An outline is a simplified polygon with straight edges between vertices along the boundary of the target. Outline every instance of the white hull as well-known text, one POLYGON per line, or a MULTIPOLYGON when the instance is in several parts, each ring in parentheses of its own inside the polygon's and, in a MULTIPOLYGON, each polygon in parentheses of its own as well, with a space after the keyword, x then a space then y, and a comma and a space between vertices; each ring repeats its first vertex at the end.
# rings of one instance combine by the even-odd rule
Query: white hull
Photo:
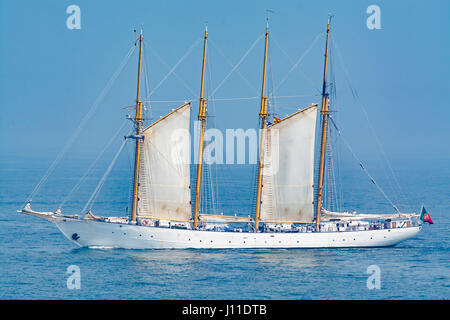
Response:
POLYGON ((320 248, 343 247, 378 247, 391 246, 415 236, 420 231, 421 226, 401 228, 359 231, 329 232, 263 233, 203 231, 182 229, 175 229, 103 222, 70 218, 66 219, 52 219, 61 232, 70 240, 82 247, 106 247, 132 249, 149 249, 206 248, 214 249, 225 248, 320 248))

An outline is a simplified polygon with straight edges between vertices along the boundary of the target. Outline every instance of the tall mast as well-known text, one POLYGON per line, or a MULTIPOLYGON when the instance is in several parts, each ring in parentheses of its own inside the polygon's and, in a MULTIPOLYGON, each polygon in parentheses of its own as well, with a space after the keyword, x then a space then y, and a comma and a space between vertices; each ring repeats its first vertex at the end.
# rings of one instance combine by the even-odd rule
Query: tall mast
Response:
POLYGON ((132 211, 131 220, 136 221, 138 201, 139 172, 141 141, 140 136, 142 132, 142 121, 143 123, 142 114, 142 102, 140 99, 140 83, 141 63, 143 36, 141 29, 139 40, 139 53, 138 70, 137 87, 136 110, 134 121, 135 123, 136 145, 135 150, 134 177, 133 189, 132 206, 132 211))
POLYGON ((206 101, 208 100, 203 98, 204 88, 205 62, 206 55, 207 35, 207 27, 205 30, 204 40, 203 57, 202 65, 201 86, 200 95, 199 112, 198 119, 201 123, 201 127, 199 141, 198 159, 197 170, 197 180, 195 196, 194 213, 194 230, 198 225, 198 220, 200 204, 201 179, 202 177, 202 167, 203 153, 204 133, 206 125, 206 101))
POLYGON ((267 107, 267 101, 268 99, 265 95, 265 83, 267 55, 268 43, 269 27, 267 22, 265 37, 265 50, 264 54, 263 77, 262 85, 261 102, 261 106, 259 115, 261 119, 260 145, 260 149, 258 169, 257 195, 256 201, 255 224, 255 232, 257 232, 259 228, 259 224, 261 204, 262 173, 263 165, 264 145, 266 129, 267 107))
POLYGON ((319 172, 317 194, 316 221, 316 230, 319 230, 320 219, 321 209, 323 201, 323 183, 324 177, 325 157, 326 149, 327 129, 327 125, 329 113, 328 105, 329 101, 328 93, 326 91, 326 84, 328 52, 329 33, 330 29, 330 23, 331 17, 329 17, 327 26, 325 55, 323 80, 322 101, 321 113, 322 115, 322 133, 321 142, 320 157, 319 172))

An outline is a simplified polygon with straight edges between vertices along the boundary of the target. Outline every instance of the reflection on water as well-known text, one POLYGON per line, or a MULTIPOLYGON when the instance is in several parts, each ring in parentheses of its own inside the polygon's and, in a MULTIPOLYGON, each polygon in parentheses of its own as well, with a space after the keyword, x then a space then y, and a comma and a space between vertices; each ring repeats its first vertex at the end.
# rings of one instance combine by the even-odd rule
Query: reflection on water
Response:
POLYGON ((311 281, 312 274, 317 273, 329 264, 333 264, 333 260, 329 256, 329 252, 321 250, 275 249, 276 250, 260 249, 251 250, 245 249, 205 250, 189 249, 185 250, 114 250, 130 257, 135 276, 141 286, 154 286, 165 287, 169 290, 175 289, 179 295, 182 291, 185 297, 195 296, 202 298, 228 298, 232 297, 237 299, 246 298, 269 298, 278 290, 282 295, 286 287, 299 287, 306 282, 311 281), (271 291, 267 291, 267 286, 271 287, 271 291))
POLYGON ((323 255, 320 250, 310 249, 280 249, 276 250, 266 249, 263 251, 255 251, 254 257, 259 264, 266 265, 274 267, 275 266, 295 268, 303 268, 318 267, 324 265, 331 259, 327 259, 327 256, 323 255))
POLYGON ((310 249, 213 249, 183 249, 179 250, 124 250, 135 260, 136 264, 142 267, 148 266, 152 267, 157 264, 178 265, 200 264, 204 263, 215 264, 219 264, 224 267, 234 265, 237 261, 241 262, 247 259, 249 263, 254 263, 261 266, 273 267, 278 266, 289 267, 317 267, 325 264, 330 261, 328 253, 324 254, 324 250, 310 249))

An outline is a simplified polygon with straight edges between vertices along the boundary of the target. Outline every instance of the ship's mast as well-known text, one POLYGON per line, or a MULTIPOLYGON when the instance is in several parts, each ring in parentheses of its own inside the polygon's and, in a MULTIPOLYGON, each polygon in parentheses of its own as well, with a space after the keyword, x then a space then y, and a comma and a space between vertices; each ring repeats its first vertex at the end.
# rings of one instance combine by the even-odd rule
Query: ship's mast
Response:
POLYGON ((267 110, 267 103, 268 99, 265 95, 265 86, 267 54, 268 45, 269 29, 268 23, 267 22, 265 37, 265 50, 264 54, 263 75, 262 87, 261 100, 261 106, 259 115, 261 119, 260 144, 260 150, 258 166, 257 196, 256 199, 255 225, 255 232, 257 232, 259 228, 259 224, 261 204, 262 175, 263 163, 264 149, 264 145, 266 129, 266 120, 268 115, 267 110))
POLYGON ((140 99, 140 83, 141 63, 143 36, 141 29, 139 40, 139 54, 138 69, 137 88, 136 109, 134 121, 135 123, 135 127, 136 143, 135 152, 134 175, 133 190, 132 205, 132 209, 131 220, 136 221, 138 201, 139 172, 140 157, 141 145, 141 141, 140 137, 142 132, 142 124, 143 120, 142 115, 142 102, 140 99))
POLYGON ((323 187, 324 177, 325 157, 326 149, 327 129, 327 125, 329 113, 328 105, 329 103, 329 96, 328 98, 326 79, 327 73, 328 51, 330 24, 331 17, 329 17, 327 26, 326 35, 326 45, 325 52, 324 71, 323 80, 322 101, 321 113, 322 117, 322 134, 321 141, 320 158, 319 171, 317 193, 316 220, 316 230, 319 230, 320 218, 321 211, 323 200, 323 187))
POLYGON ((203 98, 204 88, 205 62, 206 55, 207 35, 207 27, 205 30, 204 40, 203 57, 202 66, 201 85, 200 96, 199 111, 198 120, 200 121, 201 125, 199 140, 198 160, 197 169, 197 180, 195 196, 194 211, 194 230, 198 225, 198 221, 200 205, 201 180, 202 176, 203 145, 204 141, 204 135, 206 124, 206 101, 208 100, 203 98))

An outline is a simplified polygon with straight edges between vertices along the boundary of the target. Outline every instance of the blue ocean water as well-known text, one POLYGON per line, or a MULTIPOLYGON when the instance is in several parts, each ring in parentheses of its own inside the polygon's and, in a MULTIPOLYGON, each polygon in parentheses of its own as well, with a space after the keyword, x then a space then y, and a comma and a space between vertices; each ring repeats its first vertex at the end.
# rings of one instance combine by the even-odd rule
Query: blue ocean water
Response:
MULTIPOLYGON (((16 213, 53 159, 7 156, 1 156, 0 161, 0 299, 448 299, 450 295, 450 254, 449 249, 450 167, 448 161, 436 160, 417 160, 402 164, 395 172, 404 194, 416 211, 420 209, 420 203, 424 203, 435 224, 425 226, 417 237, 388 248, 324 249, 230 250, 134 250, 78 248, 64 237, 54 225, 40 219, 16 213), (367 286, 367 267, 377 265, 381 272, 381 288, 369 290, 367 286), (67 289, 67 268, 72 265, 80 267, 81 289, 67 289)), ((55 210, 89 164, 87 159, 78 158, 56 170, 33 202, 33 208, 40 210, 55 210)), ((228 168, 220 192, 220 202, 223 210, 245 214, 251 207, 252 167, 228 168)), ((363 212, 392 211, 370 182, 350 168, 342 174, 346 203, 350 209, 357 209, 363 212)), ((128 204, 130 167, 126 164, 113 171, 95 205, 96 214, 108 213, 122 215, 128 204)), ((64 212, 75 213, 82 208, 103 171, 99 169, 81 187, 64 208, 64 212)), ((390 187, 380 177, 379 184, 385 183, 387 192, 390 187)))

